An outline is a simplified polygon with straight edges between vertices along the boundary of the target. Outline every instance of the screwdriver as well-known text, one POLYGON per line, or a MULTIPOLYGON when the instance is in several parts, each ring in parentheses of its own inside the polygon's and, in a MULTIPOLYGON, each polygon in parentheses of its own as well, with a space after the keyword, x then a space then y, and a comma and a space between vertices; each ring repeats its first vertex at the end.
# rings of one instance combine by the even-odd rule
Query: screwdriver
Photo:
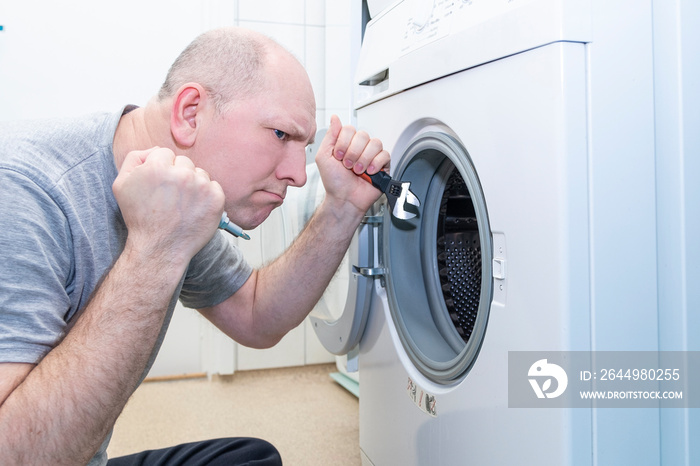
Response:
POLYGON ((242 238, 246 240, 250 240, 250 236, 244 232, 243 232, 242 228, 230 221, 228 217, 226 212, 223 212, 220 223, 218 228, 222 229, 233 235, 233 236, 242 238))

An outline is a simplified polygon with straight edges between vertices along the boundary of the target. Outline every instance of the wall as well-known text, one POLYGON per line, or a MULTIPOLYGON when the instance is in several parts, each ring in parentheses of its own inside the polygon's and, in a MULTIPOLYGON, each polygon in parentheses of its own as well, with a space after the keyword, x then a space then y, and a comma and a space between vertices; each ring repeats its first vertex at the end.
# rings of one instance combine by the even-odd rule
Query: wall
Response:
POLYGON ((78 115, 93 111, 116 110, 125 103, 144 104, 158 89, 170 64, 177 55, 200 30, 199 22, 192 23, 190 2, 179 0, 169 1, 167 9, 163 7, 166 2, 139 2, 135 0, 93 2, 86 0, 74 0, 70 2, 53 2, 49 0, 27 0, 20 2, 0 2, 0 22, 5 28, 0 33, 0 120, 78 115))
POLYGON ((92 2, 88 0, 73 0, 69 2, 54 2, 50 0, 24 0, 23 2, 0 2, 0 24, 5 27, 0 33, 0 120, 62 116, 114 109, 126 103, 142 105, 157 91, 169 66, 182 49, 200 32, 214 27, 236 25, 256 30, 276 39, 297 56, 307 69, 316 94, 318 127, 325 127, 331 113, 338 113, 343 120, 349 120, 351 74, 350 26, 351 0, 206 0, 196 3, 180 0, 141 2, 134 0, 92 2))

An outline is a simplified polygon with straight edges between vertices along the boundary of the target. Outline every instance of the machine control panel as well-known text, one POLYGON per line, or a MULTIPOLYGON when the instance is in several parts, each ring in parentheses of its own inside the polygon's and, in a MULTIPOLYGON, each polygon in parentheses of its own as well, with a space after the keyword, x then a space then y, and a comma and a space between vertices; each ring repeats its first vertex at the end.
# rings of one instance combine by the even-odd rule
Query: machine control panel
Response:
POLYGON ((406 20, 406 26, 403 46, 401 51, 402 55, 408 53, 428 43, 441 38, 449 34, 450 23, 448 19, 449 11, 455 0, 432 0, 428 1, 412 0, 412 4, 409 10, 409 16, 406 20))
POLYGON ((473 26, 505 13, 509 10, 515 9, 534 0, 410 0, 407 17, 401 54, 405 54, 448 35, 473 26))
POLYGON ((372 102, 436 78, 559 41, 589 43, 592 39, 590 0, 400 0, 386 8, 369 22, 366 29, 356 75, 355 108, 359 108, 372 102))

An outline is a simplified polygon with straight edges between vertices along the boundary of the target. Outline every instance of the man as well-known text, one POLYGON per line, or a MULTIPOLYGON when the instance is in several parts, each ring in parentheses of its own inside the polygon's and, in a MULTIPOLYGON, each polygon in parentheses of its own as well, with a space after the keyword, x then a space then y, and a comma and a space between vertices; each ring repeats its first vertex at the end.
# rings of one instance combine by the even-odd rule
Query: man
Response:
MULTIPOLYGON (((252 270, 216 229, 223 211, 245 230, 259 225, 284 199, 287 187, 305 184, 305 149, 315 135, 315 102, 309 79, 300 63, 273 41, 253 32, 228 27, 201 35, 175 61, 158 96, 142 108, 126 107, 123 112, 61 122, 0 126, 0 245, 4 255, 0 270, 0 464, 104 464, 106 447, 113 424, 153 362, 177 299, 195 308, 238 343, 259 348, 272 346, 302 321, 320 297, 337 268, 364 213, 381 194, 356 174, 376 172, 387 166, 390 157, 378 141, 333 118, 316 159, 327 194, 303 233, 278 260, 259 270, 252 270)), ((260 440, 238 439, 190 445, 157 454, 164 458, 193 455, 193 460, 212 465, 216 454, 228 462, 279 461, 276 450, 260 440)), ((154 464, 147 454, 143 464, 154 464)))

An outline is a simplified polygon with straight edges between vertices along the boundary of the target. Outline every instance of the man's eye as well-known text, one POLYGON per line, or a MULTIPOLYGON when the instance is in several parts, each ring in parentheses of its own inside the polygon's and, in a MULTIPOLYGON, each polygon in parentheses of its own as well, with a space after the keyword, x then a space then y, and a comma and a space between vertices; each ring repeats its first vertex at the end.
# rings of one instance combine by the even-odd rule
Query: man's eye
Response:
POLYGON ((275 129, 274 132, 277 138, 281 140, 285 140, 287 137, 287 133, 286 133, 283 131, 275 129))

